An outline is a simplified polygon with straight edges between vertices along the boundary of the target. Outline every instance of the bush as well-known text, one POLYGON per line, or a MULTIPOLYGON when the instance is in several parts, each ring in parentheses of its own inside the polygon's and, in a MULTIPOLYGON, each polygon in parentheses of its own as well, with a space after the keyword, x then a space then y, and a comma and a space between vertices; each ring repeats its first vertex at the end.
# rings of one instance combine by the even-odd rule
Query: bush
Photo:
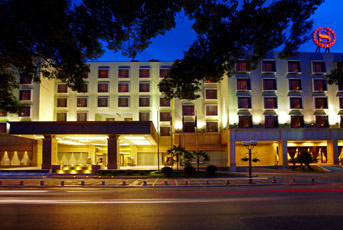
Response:
POLYGON ((209 165, 208 167, 207 165, 206 171, 207 173, 212 175, 215 174, 216 171, 218 170, 216 166, 214 165, 209 165))
POLYGON ((191 175, 193 175, 195 172, 196 171, 194 167, 192 166, 186 166, 184 169, 185 173, 191 175))
POLYGON ((170 175, 173 171, 174 170, 170 167, 163 167, 161 170, 162 173, 167 176, 168 175, 170 175))

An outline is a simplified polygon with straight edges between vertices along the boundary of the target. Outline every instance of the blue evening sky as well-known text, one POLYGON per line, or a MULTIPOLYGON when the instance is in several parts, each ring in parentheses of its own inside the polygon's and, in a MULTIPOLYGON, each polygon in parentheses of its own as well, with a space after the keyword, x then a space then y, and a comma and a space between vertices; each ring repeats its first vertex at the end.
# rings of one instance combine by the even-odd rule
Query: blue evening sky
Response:
MULTIPOLYGON (((187 50, 192 43, 196 36, 195 32, 191 29, 192 24, 187 17, 180 17, 177 21, 177 27, 167 32, 162 36, 158 36, 152 40, 152 44, 144 51, 136 56, 135 60, 143 61, 147 61, 151 59, 156 59, 162 61, 173 61, 176 59, 181 59, 183 56, 183 52, 187 50)), ((331 48, 331 52, 343 52, 343 23, 341 23, 343 2, 342 0, 326 0, 317 10, 313 16, 314 23, 312 31, 319 27, 330 27, 336 32, 337 40, 335 44, 331 48)), ((119 53, 114 54, 112 51, 106 50, 105 54, 100 58, 95 61, 131 61, 128 57, 123 56, 119 53)), ((316 46, 311 39, 300 47, 299 51, 304 52, 315 52, 316 46)))

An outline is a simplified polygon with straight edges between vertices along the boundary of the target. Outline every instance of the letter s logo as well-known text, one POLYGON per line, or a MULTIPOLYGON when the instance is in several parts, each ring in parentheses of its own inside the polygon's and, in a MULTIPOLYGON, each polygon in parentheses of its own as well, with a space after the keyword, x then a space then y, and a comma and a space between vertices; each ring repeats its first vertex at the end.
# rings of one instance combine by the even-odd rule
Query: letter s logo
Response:
POLYGON ((318 27, 313 33, 312 38, 314 43, 319 47, 330 48, 336 41, 336 35, 334 31, 331 28, 327 27, 318 27))
POLYGON ((330 31, 324 30, 323 31, 319 31, 318 35, 319 41, 319 42, 324 43, 330 43, 331 39, 330 35, 330 31))

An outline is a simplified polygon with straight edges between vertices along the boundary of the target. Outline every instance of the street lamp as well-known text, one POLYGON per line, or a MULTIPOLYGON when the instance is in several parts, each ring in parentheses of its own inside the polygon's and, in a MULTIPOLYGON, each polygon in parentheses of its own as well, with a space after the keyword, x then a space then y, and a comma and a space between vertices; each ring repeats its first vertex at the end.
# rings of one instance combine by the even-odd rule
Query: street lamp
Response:
POLYGON ((252 184, 252 166, 251 159, 252 161, 251 156, 251 151, 258 143, 258 142, 254 140, 249 140, 251 141, 243 141, 243 145, 249 150, 249 158, 248 156, 249 164, 249 184, 252 184))

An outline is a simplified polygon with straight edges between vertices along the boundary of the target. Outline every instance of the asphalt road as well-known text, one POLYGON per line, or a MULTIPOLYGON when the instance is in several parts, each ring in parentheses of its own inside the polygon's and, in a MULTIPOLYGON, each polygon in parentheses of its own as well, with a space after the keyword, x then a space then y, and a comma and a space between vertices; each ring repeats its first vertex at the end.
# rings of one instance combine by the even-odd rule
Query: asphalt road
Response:
POLYGON ((26 189, 15 188, 8 190, 0 190, 0 230, 26 229, 39 230, 59 229, 86 230, 120 229, 155 230, 171 229, 175 230, 204 229, 251 229, 255 230, 276 229, 280 230, 287 229, 328 229, 332 230, 343 229, 343 201, 343 186, 337 185, 310 185, 306 186, 252 186, 230 187, 184 188, 134 188, 100 189, 90 188, 74 189, 70 188, 48 189, 26 189))

